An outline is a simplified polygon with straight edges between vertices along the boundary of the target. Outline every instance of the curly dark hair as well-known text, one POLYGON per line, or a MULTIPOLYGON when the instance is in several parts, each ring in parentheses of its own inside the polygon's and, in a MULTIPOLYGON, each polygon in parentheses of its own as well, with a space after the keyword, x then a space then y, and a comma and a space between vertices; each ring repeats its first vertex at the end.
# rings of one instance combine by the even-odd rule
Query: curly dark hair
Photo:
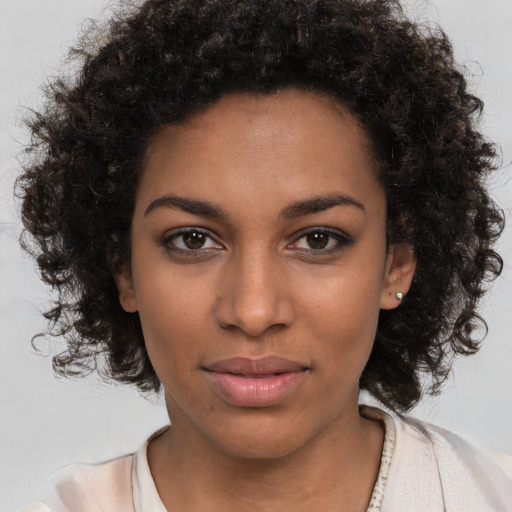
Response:
POLYGON ((120 306, 113 275, 122 263, 130 261, 130 228, 137 184, 147 146, 160 126, 181 121, 231 91, 269 93, 287 88, 320 92, 337 98, 361 121, 373 145, 387 199, 388 243, 409 243, 414 247, 417 268, 411 289, 399 308, 381 312, 373 350, 359 384, 397 413, 411 408, 426 390, 436 393, 448 374, 454 355, 475 353, 486 326, 475 310, 488 282, 501 273, 502 260, 492 247, 503 228, 504 215, 487 194, 484 181, 496 168, 496 150, 475 128, 483 103, 467 91, 466 79, 454 61, 450 41, 439 28, 414 23, 405 16, 397 0, 148 0, 135 7, 119 8, 103 29, 86 32, 71 56, 79 65, 75 77, 55 79, 47 88, 46 105, 28 121, 33 136, 17 191, 22 200, 22 216, 25 228, 24 247, 36 257, 43 279, 57 291, 56 305, 44 315, 49 321, 46 334, 66 337, 67 350, 53 358, 54 369, 60 375, 80 375, 96 369, 109 378, 136 385, 143 390, 158 390, 161 385, 147 356, 138 313, 126 313, 120 306), (422 371, 431 377, 427 386, 421 378, 422 371))

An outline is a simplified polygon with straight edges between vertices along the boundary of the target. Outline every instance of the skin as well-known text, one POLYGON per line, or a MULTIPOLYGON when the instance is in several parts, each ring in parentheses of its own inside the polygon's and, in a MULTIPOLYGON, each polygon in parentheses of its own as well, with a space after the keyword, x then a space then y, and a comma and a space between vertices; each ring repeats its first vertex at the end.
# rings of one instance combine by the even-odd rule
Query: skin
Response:
POLYGON ((181 124, 161 128, 150 145, 137 193, 132 229, 132 261, 115 276, 124 310, 139 313, 149 356, 164 388, 172 429, 151 443, 147 455, 159 494, 168 510, 264 510, 295 511, 328 510, 365 511, 378 473, 383 440, 382 425, 358 415, 358 381, 371 351, 380 309, 397 307, 396 291, 407 292, 415 270, 411 247, 404 245, 386 247, 386 199, 367 137, 355 118, 338 103, 322 95, 286 89, 271 95, 231 94, 181 124), (270 355, 295 361, 307 368, 300 383, 274 405, 262 407, 242 407, 228 402, 213 384, 205 368, 214 361, 234 357, 257 359, 270 355), (184 211, 171 196, 206 202, 216 211, 184 211), (323 197, 323 208, 300 208, 290 209, 290 205, 323 197), (327 205, 334 196, 349 198, 349 203, 327 205), (190 228, 201 228, 203 235, 190 235, 190 228), (303 231, 314 227, 308 237, 303 231))

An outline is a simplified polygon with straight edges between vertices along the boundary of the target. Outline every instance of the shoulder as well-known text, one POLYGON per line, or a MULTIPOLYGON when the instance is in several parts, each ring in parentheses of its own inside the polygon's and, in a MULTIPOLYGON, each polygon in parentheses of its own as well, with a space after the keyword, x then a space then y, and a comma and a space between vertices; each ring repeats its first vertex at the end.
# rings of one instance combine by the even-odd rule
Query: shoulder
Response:
POLYGON ((151 441, 167 430, 170 426, 165 426, 150 436, 137 452, 99 464, 79 464, 68 466, 57 472, 49 482, 50 490, 43 500, 31 504, 18 512, 103 512, 107 510, 111 512, 129 512, 140 511, 165 512, 154 483, 147 459, 147 447, 151 441))
POLYGON ((80 464, 68 466, 56 473, 50 482, 50 489, 43 501, 33 503, 24 508, 21 512, 97 512, 108 510, 128 512, 133 510, 132 477, 133 454, 120 458, 99 464, 80 464))
MULTIPOLYGON (((365 408, 364 415, 384 421, 386 428, 386 437, 391 429, 394 442, 381 511, 386 512, 428 512, 442 511, 465 512, 512 512, 512 480, 494 460, 481 450, 459 436, 445 429, 410 418, 404 418, 370 407, 370 412, 365 408)), ((510 463, 512 457, 501 454, 502 460, 510 463)))
POLYGON ((428 424, 422 424, 429 433, 435 450, 436 460, 442 480, 444 493, 447 501, 449 500, 453 502, 462 495, 465 502, 471 501, 484 503, 487 508, 481 510, 512 511, 512 477, 507 473, 512 463, 512 457, 501 453, 489 451, 485 452, 454 433, 440 427, 428 424))
POLYGON ((439 452, 446 457, 451 458, 456 458, 467 463, 471 461, 476 461, 479 467, 486 471, 494 471, 499 468, 508 481, 512 481, 512 456, 505 453, 485 448, 477 447, 458 435, 450 431, 435 425, 424 423, 414 420, 413 423, 422 425, 430 434, 431 438, 438 448, 439 452))
POLYGON ((38 502, 34 502, 28 505, 19 511, 17 512, 52 512, 48 505, 39 501, 38 502))

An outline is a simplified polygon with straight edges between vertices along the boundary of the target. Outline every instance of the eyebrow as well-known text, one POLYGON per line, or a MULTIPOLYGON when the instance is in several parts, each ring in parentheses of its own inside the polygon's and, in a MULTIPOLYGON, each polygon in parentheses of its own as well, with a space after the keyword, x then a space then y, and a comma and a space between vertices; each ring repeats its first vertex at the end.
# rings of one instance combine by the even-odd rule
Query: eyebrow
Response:
MULTIPOLYGON (((341 194, 332 194, 295 202, 287 206, 281 211, 280 216, 285 219, 290 220, 301 216, 308 215, 320 212, 336 206, 353 206, 365 212, 365 208, 359 201, 349 196, 341 194)), ((220 219, 227 219, 227 214, 218 206, 208 201, 187 198, 169 195, 165 195, 151 202, 144 212, 145 217, 154 211, 163 208, 172 208, 179 209, 188 213, 220 219)))
POLYGON ((159 198, 150 203, 144 213, 145 217, 154 211, 163 208, 172 208, 179 209, 188 213, 204 216, 223 219, 226 218, 225 213, 217 206, 207 201, 197 200, 177 196, 167 195, 159 198))
POLYGON ((362 203, 347 195, 339 194, 330 195, 317 197, 306 200, 293 203, 284 208, 281 213, 282 217, 289 220, 300 216, 312 214, 324 211, 335 206, 353 206, 365 212, 365 209, 362 203))

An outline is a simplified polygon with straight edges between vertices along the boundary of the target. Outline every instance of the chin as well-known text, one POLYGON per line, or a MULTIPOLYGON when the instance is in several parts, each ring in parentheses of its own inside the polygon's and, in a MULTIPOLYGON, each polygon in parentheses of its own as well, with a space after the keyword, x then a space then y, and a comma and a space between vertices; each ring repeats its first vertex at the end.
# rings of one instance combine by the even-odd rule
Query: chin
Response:
POLYGON ((274 460, 283 458, 301 449, 317 435, 315 431, 297 429, 298 424, 303 423, 296 418, 292 421, 284 422, 279 421, 273 416, 275 412, 265 418, 254 418, 255 414, 262 413, 253 409, 252 419, 244 418, 249 421, 237 421, 232 423, 230 428, 222 428, 216 432, 211 431, 207 434, 211 441, 224 452, 238 458, 261 460, 274 460))

